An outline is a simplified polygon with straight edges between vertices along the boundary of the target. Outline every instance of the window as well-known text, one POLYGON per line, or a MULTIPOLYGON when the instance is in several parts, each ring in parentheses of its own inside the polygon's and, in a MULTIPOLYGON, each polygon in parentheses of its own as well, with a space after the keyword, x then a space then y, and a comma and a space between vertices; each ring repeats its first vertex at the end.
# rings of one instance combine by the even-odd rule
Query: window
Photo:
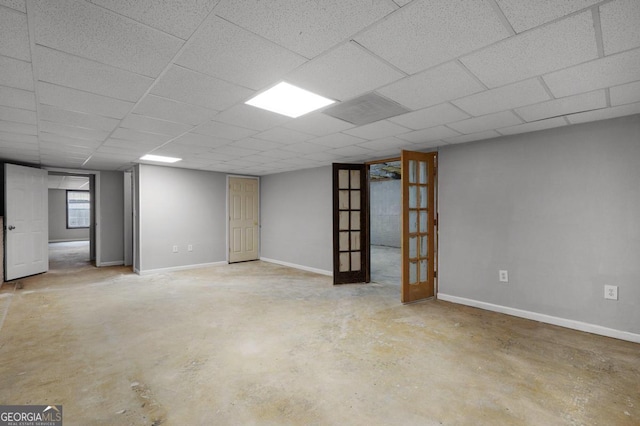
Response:
POLYGON ((67 198, 67 228, 88 228, 90 225, 90 191, 73 191, 69 190, 66 192, 67 198))

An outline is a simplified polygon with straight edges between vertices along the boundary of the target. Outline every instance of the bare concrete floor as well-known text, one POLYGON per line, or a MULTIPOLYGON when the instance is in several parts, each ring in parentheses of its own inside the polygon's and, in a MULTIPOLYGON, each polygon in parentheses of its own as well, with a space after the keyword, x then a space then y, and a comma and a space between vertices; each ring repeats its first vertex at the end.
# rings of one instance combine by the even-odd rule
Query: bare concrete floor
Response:
POLYGON ((372 245, 370 248, 371 258, 371 278, 373 282, 388 284, 393 284, 399 287, 401 282, 401 253, 400 248, 381 246, 376 246, 372 245))
POLYGON ((65 425, 565 425, 638 425, 640 421, 640 345, 439 301, 403 306, 398 302, 398 285, 380 284, 332 286, 329 278, 260 261, 140 277, 123 267, 64 269, 22 280, 23 290, 6 283, 0 291, 0 299, 8 308, 0 332, 0 404, 63 404, 65 425))

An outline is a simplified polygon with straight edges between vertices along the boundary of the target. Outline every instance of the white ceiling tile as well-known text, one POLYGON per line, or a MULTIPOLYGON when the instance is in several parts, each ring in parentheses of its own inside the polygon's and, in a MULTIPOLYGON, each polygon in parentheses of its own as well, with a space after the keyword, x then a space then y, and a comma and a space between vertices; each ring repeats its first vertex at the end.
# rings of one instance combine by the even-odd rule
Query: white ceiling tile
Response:
POLYGON ((34 90, 33 76, 31 63, 2 56, 0 56, 0 85, 31 91, 34 90))
POLYGON ((64 146, 77 148, 81 148, 87 150, 92 150, 96 148, 101 142, 97 140, 92 140, 82 139, 45 132, 44 132, 40 132, 39 139, 42 142, 50 144, 55 144, 59 146, 64 146))
POLYGON ((101 150, 107 150, 108 152, 117 153, 119 152, 126 153, 145 151, 150 151, 148 150, 155 149, 163 144, 160 142, 134 141, 130 141, 114 138, 108 138, 100 147, 101 150))
POLYGON ((10 57, 27 61, 31 61, 29 38, 26 14, 0 7, 0 55, 5 55, 10 57))
POLYGON ((177 138, 172 141, 172 144, 179 144, 188 146, 207 147, 212 148, 224 145, 230 144, 233 140, 227 139, 214 137, 209 135, 203 135, 190 132, 177 138))
POLYGON ((317 136, 321 136, 345 130, 354 127, 354 125, 344 121, 327 115, 320 112, 315 112, 302 116, 290 121, 283 125, 284 127, 317 136))
POLYGON ((484 115, 526 105, 533 104, 550 99, 545 89, 538 79, 536 78, 481 92, 452 102, 466 112, 474 116, 484 115))
POLYGON ((36 125, 36 113, 33 111, 2 106, 0 106, 0 120, 12 121, 20 123, 36 125))
POLYGON ((588 11, 555 23, 515 36, 461 59, 464 64, 484 83, 490 87, 496 87, 560 69, 590 60, 598 57, 595 33, 591 12, 588 11))
POLYGON ((286 81, 326 97, 341 100, 346 100, 370 91, 404 77, 405 75, 376 58, 354 43, 346 43, 308 62, 285 77, 286 81))
POLYGON ((433 151, 433 148, 440 146, 446 145, 446 143, 440 140, 435 140, 437 141, 429 141, 415 144, 411 149, 413 151, 419 151, 424 152, 433 151))
POLYGON ((510 111, 504 111, 470 119, 448 124, 448 126, 462 133, 467 134, 483 132, 483 131, 506 127, 522 123, 522 121, 510 111))
POLYGON ((484 1, 462 2, 447 0, 417 0, 393 13, 389 18, 378 23, 354 39, 374 53, 406 72, 412 74, 445 62, 493 43, 510 35, 489 3, 484 1))
POLYGON ((42 82, 38 82, 38 87, 39 101, 43 104, 50 105, 73 111, 121 119, 126 115, 134 105, 133 103, 64 87, 42 82))
POLYGON ((347 134, 369 140, 379 139, 391 136, 394 136, 411 131, 411 129, 399 125, 387 120, 381 120, 373 123, 350 129, 343 131, 347 134))
POLYGON ((138 100, 153 83, 153 79, 121 69, 40 46, 36 46, 36 54, 39 80, 114 98, 134 102, 138 100))
POLYGON ((374 151, 369 149, 358 146, 352 145, 331 150, 330 153, 336 154, 344 156, 366 156, 370 155, 374 153, 374 151))
POLYGON ((279 114, 274 113, 245 104, 240 104, 222 112, 216 116, 216 121, 222 122, 233 125, 244 127, 258 131, 263 131, 283 124, 292 119, 279 114))
POLYGON ((82 113, 70 111, 47 105, 41 105, 39 111, 39 118, 43 120, 65 124, 74 126, 100 130, 110 132, 119 124, 119 120, 117 119, 82 113))
POLYGON ((29 91, 3 86, 0 85, 0 105, 10 107, 30 110, 34 111, 36 110, 35 99, 35 95, 33 91, 29 91))
POLYGON ((163 143, 172 138, 167 135, 156 134, 152 133, 142 132, 131 129, 124 128, 120 127, 114 131, 111 137, 119 139, 123 139, 127 141, 134 142, 143 142, 159 144, 163 143))
POLYGON ((172 136, 177 136, 188 131, 193 128, 193 126, 185 124, 169 121, 157 119, 137 114, 130 114, 121 122, 121 127, 145 132, 161 134, 172 136))
POLYGON ((26 13, 26 4, 25 0, 0 0, 0 5, 3 5, 16 10, 26 13))
POLYGON ((109 134, 109 132, 100 130, 76 127, 54 122, 39 120, 39 127, 40 131, 45 132, 82 139, 101 141, 105 139, 109 134))
POLYGON ((640 26, 640 1, 636 0, 617 0, 612 2, 604 4, 600 6, 600 16, 604 49, 605 56, 640 46, 640 32, 638 29, 640 26))
POLYGON ((387 137, 383 138, 377 139, 359 144, 358 146, 377 151, 381 151, 400 148, 407 147, 411 145, 408 141, 399 139, 395 137, 387 137))
POLYGON ((330 147, 334 148, 346 146, 353 145, 364 142, 365 139, 349 135, 342 133, 336 133, 334 134, 328 135, 313 139, 309 141, 314 144, 321 145, 326 147, 330 147))
POLYGON ((636 81, 631 83, 610 88, 610 93, 611 105, 616 106, 630 103, 639 102, 640 100, 640 81, 636 81))
POLYGON ((563 126, 568 124, 563 117, 555 117, 553 118, 545 119, 533 122, 497 129, 498 132, 504 135, 510 135, 522 133, 537 131, 552 128, 563 126))
POLYGON ((231 146, 236 147, 252 149, 259 151, 265 151, 279 148, 283 146, 283 144, 271 141, 251 138, 246 138, 232 143, 231 146))
POLYGON ((540 0, 496 0, 498 4, 516 32, 521 32, 588 7, 599 2, 601 0, 564 0, 560 1, 540 0))
POLYGON ((469 118, 469 115, 449 103, 445 103, 427 108, 390 118, 389 120, 414 130, 418 130, 432 127, 469 118))
POLYGON ((353 0, 330 0, 319 2, 312 0, 292 0, 277 2, 267 2, 259 0, 252 0, 241 2, 234 0, 222 0, 214 12, 221 17, 306 57, 311 58, 340 42, 393 11, 394 7, 389 1, 353 0))
POLYGON ((552 100, 545 102, 516 109, 517 114, 527 121, 533 121, 584 111, 603 108, 607 106, 605 93, 604 90, 591 92, 552 100))
POLYGON ((197 105, 214 110, 223 110, 247 98, 254 93, 253 91, 221 80, 207 75, 176 66, 171 66, 166 73, 157 83, 153 88, 151 93, 176 100, 197 105))
POLYGON ((246 87, 257 90, 274 83, 285 74, 305 62, 305 58, 235 25, 216 16, 212 15, 202 29, 190 40, 190 44, 177 59, 176 64, 246 87))
POLYGON ((555 97, 563 97, 635 81, 640 80, 640 48, 635 50, 621 53, 592 61, 563 70, 557 71, 542 77, 555 97))
POLYGON ((132 1, 110 0, 90 0, 91 2, 165 32, 186 40, 190 36, 216 5, 217 0, 177 0, 163 1, 160 8, 156 0, 140 0, 132 1))
POLYGON ((253 135, 257 133, 257 131, 216 121, 211 121, 199 126, 192 131, 195 133, 232 140, 239 140, 253 135))
POLYGON ((601 120, 640 113, 640 102, 636 103, 613 107, 570 115, 567 117, 572 124, 584 123, 585 122, 601 120))
POLYGON ((336 153, 326 152, 315 152, 317 153, 302 154, 302 158, 314 161, 323 162, 330 162, 338 159, 344 157, 336 153))
POLYGON ((259 152, 259 151, 252 149, 243 148, 237 147, 230 145, 226 145, 221 147, 216 148, 211 151, 212 153, 217 154, 229 155, 235 157, 242 157, 246 156, 253 155, 259 152))
POLYGON ((399 138, 413 143, 419 143, 433 141, 445 138, 459 135, 459 133, 443 125, 431 128, 415 131, 396 136, 399 138))
POLYGON ((37 135, 38 130, 35 125, 15 122, 9 121, 0 121, 0 132, 15 133, 19 134, 32 135, 37 135))
POLYGON ((275 150, 265 151, 260 153, 261 156, 269 157, 273 159, 286 159, 295 157, 299 155, 299 153, 291 151, 288 151, 280 149, 273 149, 275 150))
POLYGON ((158 76, 183 44, 182 40, 86 2, 74 0, 59 0, 54 2, 34 2, 34 22, 36 43, 144 75, 154 77, 158 76))
POLYGON ((308 142, 301 142, 298 143, 287 145, 283 148, 283 150, 297 153, 301 154, 318 153, 316 152, 328 151, 329 147, 308 142))
POLYGON ((378 90, 379 93, 411 109, 419 109, 435 105, 485 90, 485 88, 473 78, 456 62, 450 62, 424 72, 411 76, 378 90))
POLYGON ((450 138, 446 138, 444 141, 449 144, 465 143, 468 142, 487 139, 491 138, 500 137, 501 135, 494 130, 485 131, 471 134, 469 134, 450 138))
POLYGON ((7 132, 0 130, 0 140, 4 141, 24 143, 24 144, 35 143, 37 144, 38 140, 37 135, 19 133, 7 132))
POLYGON ((147 95, 138 103, 133 111, 135 113, 161 119, 192 125, 197 125, 214 117, 217 113, 217 111, 186 103, 152 95, 147 95))
POLYGON ((286 144, 305 141, 310 139, 314 137, 313 135, 282 127, 276 127, 254 135, 255 138, 286 144))

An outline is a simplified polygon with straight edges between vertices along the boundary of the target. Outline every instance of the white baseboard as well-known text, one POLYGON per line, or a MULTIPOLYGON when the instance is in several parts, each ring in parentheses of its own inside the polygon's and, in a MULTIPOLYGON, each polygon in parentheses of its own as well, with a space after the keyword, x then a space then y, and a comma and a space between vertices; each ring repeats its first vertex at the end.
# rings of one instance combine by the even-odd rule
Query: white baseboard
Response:
POLYGON ((173 267, 153 269, 147 270, 134 270, 139 275, 149 275, 153 274, 169 272, 185 270, 204 268, 214 266, 221 265, 225 265, 229 263, 225 261, 221 261, 219 262, 215 262, 199 264, 187 265, 173 267))
POLYGON ((98 267, 113 266, 120 266, 124 265, 124 260, 119 260, 121 261, 117 261, 101 262, 98 266, 98 267))
POLYGON ((489 303, 441 293, 438 292, 437 299, 465 305, 528 319, 582 331, 633 342, 640 343, 640 334, 631 333, 584 322, 557 317, 539 313, 489 303))
POLYGON ((86 238, 79 238, 81 239, 75 238, 71 238, 73 239, 55 239, 47 241, 50 243, 67 242, 89 242, 90 240, 86 238))
POLYGON ((259 260, 263 261, 289 267, 319 274, 329 276, 333 276, 333 272, 316 268, 291 263, 273 259, 262 257, 259 260))

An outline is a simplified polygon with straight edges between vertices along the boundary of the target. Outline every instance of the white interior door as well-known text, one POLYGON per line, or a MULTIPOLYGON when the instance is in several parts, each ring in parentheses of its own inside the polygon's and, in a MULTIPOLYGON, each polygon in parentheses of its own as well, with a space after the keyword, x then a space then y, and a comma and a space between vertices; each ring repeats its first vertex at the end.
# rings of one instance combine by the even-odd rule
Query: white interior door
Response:
POLYGON ((49 269, 48 245, 48 172, 42 169, 6 164, 5 169, 5 224, 6 280, 12 280, 31 275, 45 272, 49 269))
POLYGON ((258 230, 259 222, 259 181, 255 178, 247 178, 229 177, 229 263, 246 261, 258 259, 259 234, 258 230))

